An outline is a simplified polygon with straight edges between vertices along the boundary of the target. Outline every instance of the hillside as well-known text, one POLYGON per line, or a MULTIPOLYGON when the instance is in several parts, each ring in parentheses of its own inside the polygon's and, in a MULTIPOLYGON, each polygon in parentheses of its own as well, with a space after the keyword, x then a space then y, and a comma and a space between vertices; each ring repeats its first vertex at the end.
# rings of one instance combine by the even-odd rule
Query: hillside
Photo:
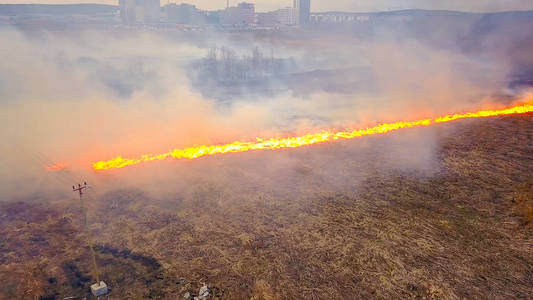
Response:
POLYGON ((0 4, 0 15, 8 16, 23 15, 50 15, 54 16, 75 15, 91 15, 108 14, 117 12, 119 10, 117 6, 101 4, 65 4, 57 5, 35 4, 0 4))

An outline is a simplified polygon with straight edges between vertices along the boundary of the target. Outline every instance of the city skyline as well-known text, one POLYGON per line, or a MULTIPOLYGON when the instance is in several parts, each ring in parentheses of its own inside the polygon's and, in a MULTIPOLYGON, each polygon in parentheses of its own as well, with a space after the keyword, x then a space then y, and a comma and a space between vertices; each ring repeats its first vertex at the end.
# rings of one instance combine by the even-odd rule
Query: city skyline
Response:
MULTIPOLYGON (((482 0, 474 2, 470 1, 450 0, 445 2, 434 0, 361 0, 357 1, 343 0, 335 0, 326 2, 311 1, 311 11, 358 11, 362 12, 410 9, 422 9, 451 10, 477 12, 491 12, 515 10, 533 10, 533 1, 523 0, 482 0)), ((118 5, 118 0, 10 0, 8 1, 0 0, 0 4, 65 4, 88 3, 96 3, 118 5)), ((223 9, 226 5, 226 1, 222 0, 217 1, 207 0, 167 1, 162 0, 160 5, 165 5, 168 3, 189 3, 195 5, 200 9, 209 10, 223 9)), ((257 11, 268 11, 280 8, 293 6, 292 0, 258 0, 254 1, 249 1, 255 4, 257 11)), ((232 0, 229 5, 234 6, 241 2, 240 0, 232 0)))

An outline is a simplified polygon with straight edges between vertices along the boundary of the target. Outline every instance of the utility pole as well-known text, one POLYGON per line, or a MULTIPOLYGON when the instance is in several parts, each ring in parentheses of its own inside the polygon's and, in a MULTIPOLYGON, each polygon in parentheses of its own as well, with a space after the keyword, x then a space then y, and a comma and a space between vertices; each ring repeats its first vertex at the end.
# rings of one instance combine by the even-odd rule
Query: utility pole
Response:
POLYGON ((93 273, 96 278, 96 283, 91 286, 91 290, 94 296, 101 296, 107 294, 108 290, 107 285, 102 281, 100 281, 99 273, 96 261, 96 257, 88 228, 87 215, 87 211, 84 205, 83 198, 84 190, 88 189, 89 187, 85 181, 84 185, 78 184, 77 189, 74 184, 72 187, 74 192, 79 192, 80 203, 82 211, 83 221, 83 225, 87 240, 90 250, 92 259, 93 269, 93 273))

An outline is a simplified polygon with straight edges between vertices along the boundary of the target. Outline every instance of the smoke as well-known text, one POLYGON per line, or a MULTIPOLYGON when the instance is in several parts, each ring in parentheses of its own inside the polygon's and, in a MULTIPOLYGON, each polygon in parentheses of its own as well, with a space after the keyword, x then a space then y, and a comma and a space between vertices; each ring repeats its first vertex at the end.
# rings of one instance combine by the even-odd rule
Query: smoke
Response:
POLYGON ((0 151, 0 192, 6 200, 35 196, 38 191, 46 190, 54 195, 69 188, 70 181, 87 179, 98 184, 105 190, 112 187, 137 185, 150 192, 161 191, 169 194, 206 181, 218 186, 233 186, 237 189, 254 188, 297 193, 299 187, 313 186, 318 190, 353 190, 368 173, 408 170, 429 174, 437 166, 433 158, 437 143, 432 129, 416 130, 385 137, 278 152, 258 152, 207 158, 192 162, 163 162, 105 174, 92 172, 89 165, 94 161, 122 156, 135 157, 147 153, 155 154, 193 145, 226 143, 236 140, 293 135, 318 131, 324 128, 353 128, 400 120, 408 120, 495 105, 499 100, 493 97, 508 85, 508 75, 514 66, 501 54, 494 54, 491 60, 476 57, 459 49, 438 49, 418 39, 394 40, 384 35, 364 42, 351 35, 318 33, 291 43, 292 35, 266 38, 258 36, 235 37, 231 34, 206 33, 203 37, 150 32, 48 31, 28 32, 3 28, 0 32, 0 53, 4 59, 0 63, 0 114, 2 147, 0 151), (191 84, 191 63, 202 59, 214 43, 243 51, 251 51, 255 47, 274 50, 281 57, 293 57, 298 75, 272 77, 265 88, 283 87, 280 91, 261 93, 249 88, 223 102, 217 89, 206 92, 204 86, 191 84), (69 171, 46 172, 43 167, 55 163, 64 163, 69 171))

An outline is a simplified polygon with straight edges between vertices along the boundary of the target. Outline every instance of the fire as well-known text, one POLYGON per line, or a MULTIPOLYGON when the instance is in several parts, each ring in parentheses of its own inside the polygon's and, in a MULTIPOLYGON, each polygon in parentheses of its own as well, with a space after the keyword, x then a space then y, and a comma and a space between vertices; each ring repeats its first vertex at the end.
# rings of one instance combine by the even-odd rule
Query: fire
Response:
POLYGON ((55 163, 55 164, 47 166, 44 167, 45 170, 49 172, 58 172, 66 169, 67 167, 65 163, 55 163))
POLYGON ((400 129, 429 126, 433 124, 450 122, 460 119, 490 117, 533 112, 533 104, 524 104, 500 110, 484 110, 459 114, 447 115, 431 119, 431 118, 407 122, 386 123, 363 129, 357 129, 353 131, 324 131, 295 137, 275 138, 265 139, 257 138, 256 141, 245 142, 237 141, 229 144, 221 145, 204 145, 181 149, 176 149, 166 153, 157 155, 147 154, 135 159, 124 158, 120 156, 114 159, 107 161, 100 161, 93 164, 94 170, 102 170, 115 169, 146 162, 164 160, 168 158, 183 159, 195 159, 203 156, 227 153, 243 152, 254 150, 266 150, 290 148, 295 148, 320 143, 329 142, 341 139, 352 139, 364 136, 382 134, 400 129))

